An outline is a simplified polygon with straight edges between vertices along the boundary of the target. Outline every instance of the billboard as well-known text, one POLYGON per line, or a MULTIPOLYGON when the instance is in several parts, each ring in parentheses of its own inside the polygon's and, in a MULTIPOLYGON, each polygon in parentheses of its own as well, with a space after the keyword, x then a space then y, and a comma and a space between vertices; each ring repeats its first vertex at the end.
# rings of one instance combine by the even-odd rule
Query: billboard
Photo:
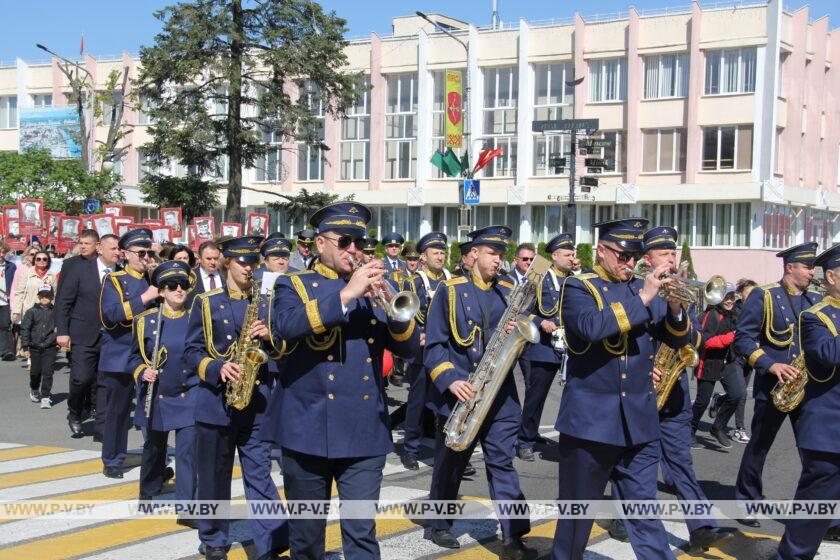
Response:
POLYGON ((46 149, 51 153, 52 157, 58 159, 81 158, 82 145, 79 118, 75 108, 71 107, 57 107, 53 108, 20 108, 20 120, 19 149, 21 153, 34 149, 46 149))

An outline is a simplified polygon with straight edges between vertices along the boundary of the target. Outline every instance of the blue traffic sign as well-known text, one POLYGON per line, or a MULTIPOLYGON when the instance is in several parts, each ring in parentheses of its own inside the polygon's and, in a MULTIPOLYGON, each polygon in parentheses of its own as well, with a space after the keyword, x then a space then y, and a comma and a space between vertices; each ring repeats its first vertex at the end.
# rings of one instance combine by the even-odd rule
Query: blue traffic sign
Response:
POLYGON ((88 214, 98 214, 100 207, 100 201, 96 199, 84 199, 83 204, 83 213, 88 214))
POLYGON ((465 179, 463 185, 463 192, 464 204, 469 204, 476 205, 480 203, 480 180, 472 179, 465 179))

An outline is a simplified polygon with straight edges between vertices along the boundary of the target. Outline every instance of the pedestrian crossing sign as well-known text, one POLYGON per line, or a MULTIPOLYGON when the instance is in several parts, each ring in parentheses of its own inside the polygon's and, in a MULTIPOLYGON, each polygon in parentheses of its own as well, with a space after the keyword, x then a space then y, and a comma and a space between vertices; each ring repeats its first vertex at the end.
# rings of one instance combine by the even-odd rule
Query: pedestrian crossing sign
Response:
POLYGON ((471 204, 476 205, 480 203, 480 180, 472 179, 465 179, 463 183, 463 194, 464 204, 471 204))

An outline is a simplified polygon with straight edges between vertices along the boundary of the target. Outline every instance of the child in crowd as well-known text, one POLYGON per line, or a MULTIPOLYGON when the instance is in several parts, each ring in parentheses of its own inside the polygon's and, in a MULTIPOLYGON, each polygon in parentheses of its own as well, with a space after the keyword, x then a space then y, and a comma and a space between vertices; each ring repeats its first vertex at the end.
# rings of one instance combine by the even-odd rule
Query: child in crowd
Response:
POLYGON ((41 409, 49 409, 52 405, 50 396, 57 352, 56 335, 53 300, 53 289, 51 285, 45 284, 38 289, 37 296, 38 302, 25 313, 20 327, 21 344, 26 356, 31 359, 30 378, 30 399, 36 403, 40 402, 41 409))

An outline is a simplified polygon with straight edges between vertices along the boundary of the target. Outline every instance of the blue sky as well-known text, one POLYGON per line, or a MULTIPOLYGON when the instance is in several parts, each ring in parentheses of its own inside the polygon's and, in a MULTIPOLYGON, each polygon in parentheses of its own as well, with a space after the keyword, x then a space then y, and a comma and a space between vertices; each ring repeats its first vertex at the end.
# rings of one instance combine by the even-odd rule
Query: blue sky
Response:
MULTIPOLYGON (((20 57, 26 60, 44 60, 49 57, 33 45, 40 42, 68 57, 78 54, 81 34, 85 35, 85 51, 95 56, 119 54, 123 51, 136 52, 142 44, 149 44, 159 29, 158 21, 152 15, 156 9, 172 4, 173 0, 43 0, 31 4, 27 2, 4 2, 2 13, 4 22, 3 38, 0 42, 0 61, 8 62, 20 57)), ((363 37, 374 31, 385 34, 390 33, 392 16, 411 14, 416 10, 442 13, 481 25, 490 22, 492 0, 464 0, 457 2, 438 0, 322 0, 322 5, 348 20, 349 37, 363 37)), ((597 2, 557 0, 499 0, 501 19, 514 22, 521 17, 533 20, 568 17, 577 12, 588 14, 624 11, 632 4, 643 10, 687 5, 690 0, 601 0, 597 2)), ((831 27, 836 27, 840 21, 840 3, 835 0, 815 0, 810 3, 812 20, 827 14, 831 19, 831 27)), ((786 6, 796 8, 805 4, 800 0, 786 0, 786 6)))

